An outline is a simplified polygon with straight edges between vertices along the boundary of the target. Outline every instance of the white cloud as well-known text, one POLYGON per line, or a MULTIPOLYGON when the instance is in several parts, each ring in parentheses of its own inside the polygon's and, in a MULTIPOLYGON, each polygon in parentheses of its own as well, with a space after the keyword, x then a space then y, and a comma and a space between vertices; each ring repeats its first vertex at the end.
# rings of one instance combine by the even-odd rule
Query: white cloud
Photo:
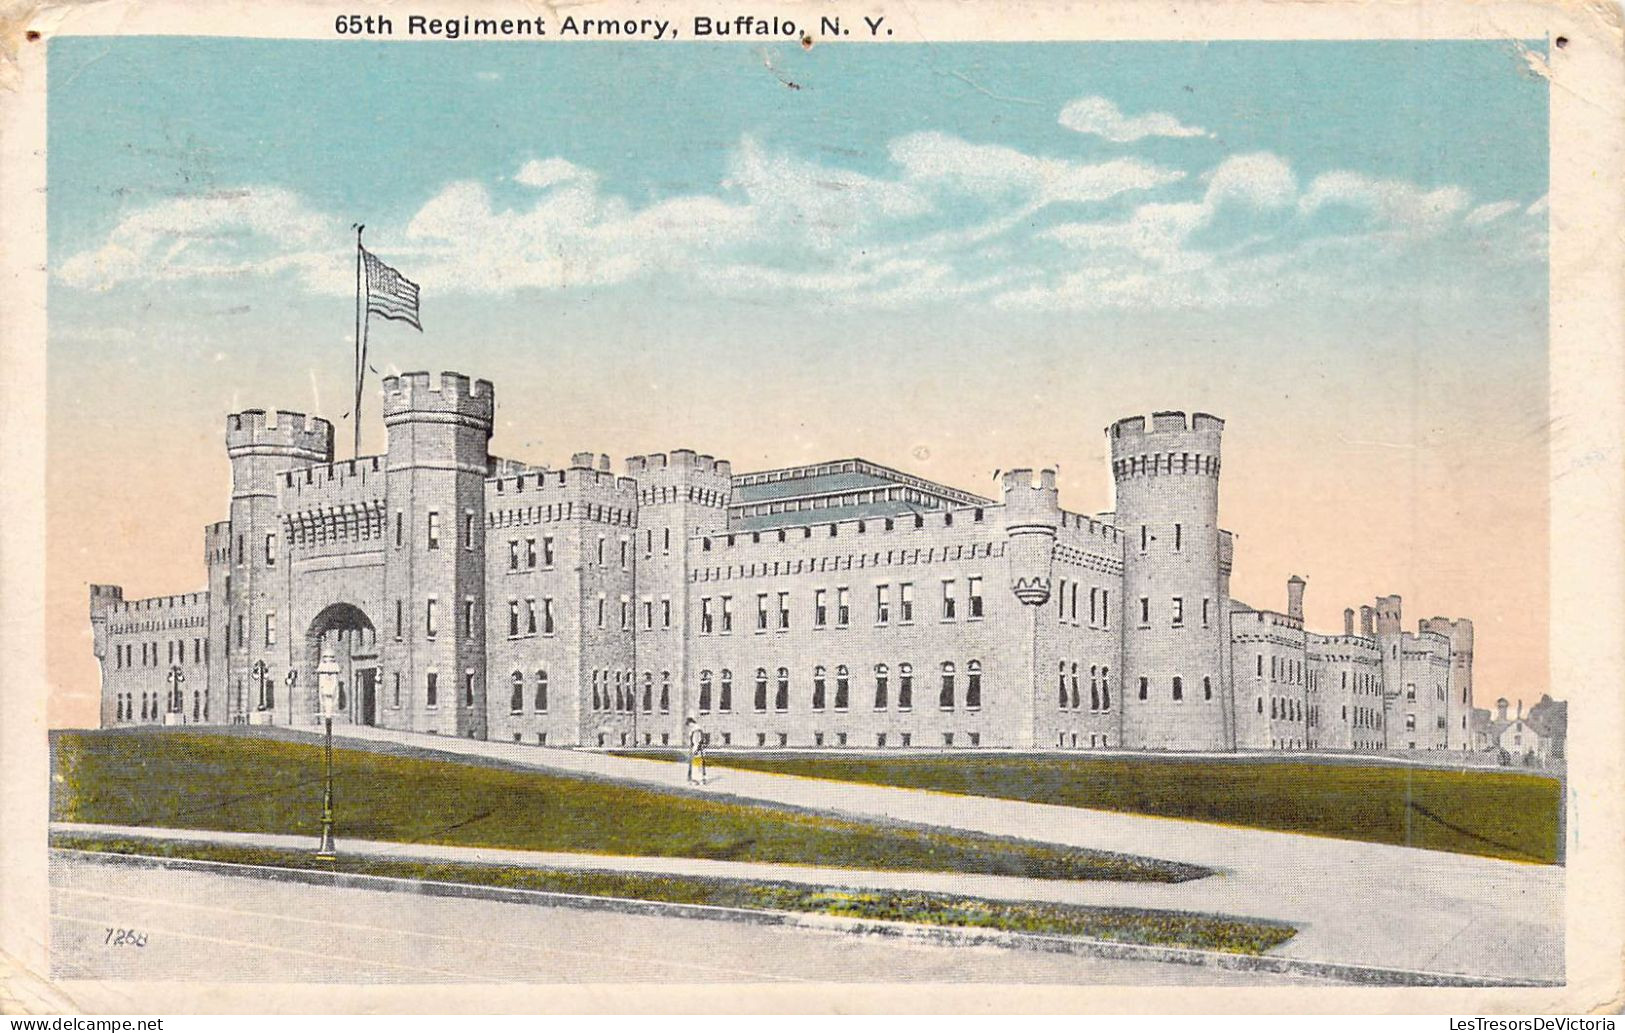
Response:
POLYGON ((71 256, 57 269, 62 282, 85 289, 107 289, 132 280, 175 280, 200 277, 214 278, 293 271, 313 280, 343 268, 345 225, 309 209, 298 196, 282 188, 254 186, 241 189, 167 200, 133 212, 117 224, 100 247, 71 256))
POLYGON ((1339 171, 1316 176, 1298 202, 1299 211, 1310 215, 1326 207, 1343 206, 1365 211, 1374 219, 1384 224, 1421 231, 1440 225, 1466 209, 1471 200, 1469 194, 1459 187, 1451 186, 1428 190, 1403 181, 1377 179, 1353 172, 1339 171))
POLYGON ((1100 96, 1086 96, 1070 102, 1059 114, 1059 124, 1079 133, 1099 136, 1111 142, 1128 143, 1147 137, 1173 137, 1178 138, 1203 137, 1211 135, 1203 129, 1182 124, 1175 116, 1167 113, 1153 112, 1135 116, 1125 116, 1112 101, 1100 96))
POLYGON ((545 188, 568 182, 590 180, 594 174, 565 159, 555 157, 542 160, 532 160, 525 163, 513 178, 514 182, 526 186, 537 188, 545 188))
POLYGON ((1185 173, 1136 159, 1119 159, 1101 163, 1081 163, 1061 159, 1033 156, 1002 145, 975 144, 940 132, 918 132, 894 140, 890 148, 891 159, 902 168, 907 179, 988 199, 1017 196, 1033 204, 1103 201, 1128 191, 1149 189, 1180 181, 1185 173))
POLYGON ((1496 220, 1520 207, 1518 203, 1510 201, 1502 201, 1480 205, 1473 209, 1464 219, 1464 223, 1468 225, 1480 225, 1496 220))

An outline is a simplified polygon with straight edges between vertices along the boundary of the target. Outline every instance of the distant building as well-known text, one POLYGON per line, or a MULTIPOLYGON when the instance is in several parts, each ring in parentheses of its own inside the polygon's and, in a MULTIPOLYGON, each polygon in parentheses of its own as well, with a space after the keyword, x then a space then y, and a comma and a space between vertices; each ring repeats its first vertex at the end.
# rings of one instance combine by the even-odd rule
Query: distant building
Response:
POLYGON ((580 453, 562 470, 492 456, 493 386, 455 374, 412 373, 384 379, 385 454, 334 462, 331 424, 299 413, 250 410, 227 417, 226 448, 233 472, 229 518, 205 529, 206 591, 129 601, 118 586, 91 586, 90 615, 102 673, 102 724, 313 723, 318 713, 314 669, 325 645, 341 662, 340 721, 495 740, 586 747, 680 744, 684 718, 698 717, 719 746, 1189 750, 1473 750, 1472 718, 1472 623, 1436 617, 1403 631, 1398 595, 1347 612, 1339 635, 1304 628, 1302 577, 1289 580, 1285 613, 1253 608, 1229 597, 1234 543, 1217 518, 1222 419, 1168 411, 1107 426, 1115 510, 1095 517, 1061 508, 1053 471, 1008 471, 996 497, 984 497, 857 458, 747 473, 690 450, 631 457, 617 476, 606 458, 580 453))

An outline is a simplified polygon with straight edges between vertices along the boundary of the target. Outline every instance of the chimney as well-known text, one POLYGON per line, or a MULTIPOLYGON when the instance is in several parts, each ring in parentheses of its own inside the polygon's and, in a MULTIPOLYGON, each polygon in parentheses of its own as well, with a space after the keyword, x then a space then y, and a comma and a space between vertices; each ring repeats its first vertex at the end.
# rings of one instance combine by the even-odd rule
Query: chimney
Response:
POLYGON ((1504 697, 1498 699, 1496 703, 1497 709, 1497 720, 1504 723, 1507 719, 1507 714, 1509 703, 1504 697))
POLYGON ((610 457, 606 454, 600 454, 598 458, 598 471, 607 473, 611 471, 611 462, 610 457))
POLYGON ((1304 616, 1303 605, 1304 600, 1305 580, 1294 574, 1287 582, 1288 615, 1301 622, 1304 616))
POLYGON ((1344 612, 1344 636, 1354 636, 1354 631, 1355 611, 1351 608, 1346 608, 1344 612))
POLYGON ((1521 698, 1518 703, 1517 717, 1519 721, 1523 720, 1523 702, 1521 698))
POLYGON ((571 466, 574 468, 583 468, 592 469, 594 461, 594 454, 589 452, 578 452, 571 455, 571 466))
POLYGON ((1374 613, 1373 608, 1369 605, 1362 605, 1360 609, 1361 631, 1361 635, 1367 638, 1374 638, 1374 613))

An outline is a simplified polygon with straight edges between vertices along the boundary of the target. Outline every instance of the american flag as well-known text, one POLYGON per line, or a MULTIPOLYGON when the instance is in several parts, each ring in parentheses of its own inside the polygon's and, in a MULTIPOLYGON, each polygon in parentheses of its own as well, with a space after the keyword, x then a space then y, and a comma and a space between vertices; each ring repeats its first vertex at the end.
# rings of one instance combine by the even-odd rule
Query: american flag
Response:
POLYGON ((422 331, 419 316, 419 286, 379 259, 363 247, 361 253, 364 261, 367 293, 367 312, 406 322, 422 331))

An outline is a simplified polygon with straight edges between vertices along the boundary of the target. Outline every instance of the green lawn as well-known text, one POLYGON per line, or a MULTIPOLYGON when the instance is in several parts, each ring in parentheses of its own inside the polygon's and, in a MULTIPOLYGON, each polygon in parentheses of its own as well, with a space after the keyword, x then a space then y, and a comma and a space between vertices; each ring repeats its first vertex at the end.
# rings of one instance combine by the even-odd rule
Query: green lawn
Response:
MULTIPOLYGON (((341 871, 406 879, 475 884, 591 896, 898 921, 940 926, 1002 930, 1250 954, 1262 954, 1292 937, 1296 931, 1287 924, 1188 913, 983 899, 943 893, 821 887, 778 882, 610 872, 340 858, 341 871)), ((270 850, 143 840, 119 840, 57 835, 51 841, 57 847, 151 856, 184 857, 236 864, 327 870, 309 851, 270 850)))
POLYGON ((1107 759, 997 755, 938 757, 884 757, 768 753, 713 755, 713 765, 827 778, 1198 820, 1543 863, 1555 863, 1559 856, 1560 783, 1550 777, 1519 773, 1431 770, 1406 766, 1160 758, 1107 759))
MULTIPOLYGON (((704 796, 583 778, 356 750, 334 750, 337 835, 372 840, 607 854, 707 858, 871 869, 951 871, 1044 878, 1174 882, 1209 874, 1194 866, 918 826, 845 819, 794 809, 726 802, 704 796)), ((52 816, 60 821, 311 835, 319 833, 322 757, 320 745, 262 737, 193 733, 59 732, 53 735, 52 816)))

